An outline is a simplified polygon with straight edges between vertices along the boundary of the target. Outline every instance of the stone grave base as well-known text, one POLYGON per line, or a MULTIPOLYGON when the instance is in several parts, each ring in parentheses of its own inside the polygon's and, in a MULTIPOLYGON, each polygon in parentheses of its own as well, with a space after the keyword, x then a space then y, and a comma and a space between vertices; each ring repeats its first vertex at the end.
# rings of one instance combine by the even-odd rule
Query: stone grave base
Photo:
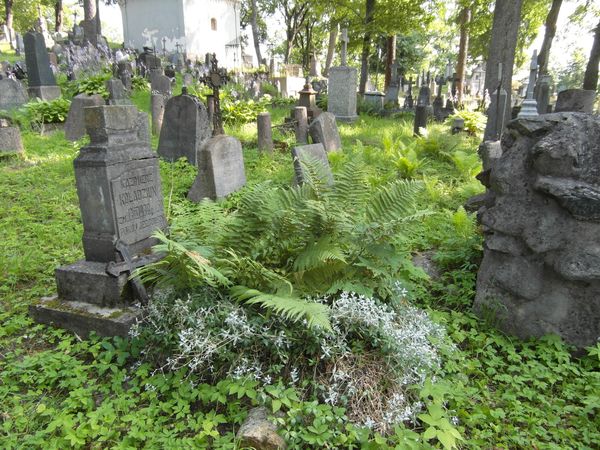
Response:
POLYGON ((59 267, 55 272, 58 294, 61 300, 72 302, 83 302, 100 306, 113 305, 125 305, 132 298, 127 279, 127 273, 122 273, 117 276, 112 276, 106 272, 107 263, 81 260, 72 264, 59 267))
POLYGON ((132 327, 142 316, 142 309, 133 307, 103 307, 83 302, 62 301, 56 296, 42 298, 39 303, 29 306, 29 313, 37 323, 49 325, 69 330, 86 339, 92 331, 101 336, 107 337, 116 336, 126 337, 132 327))
POLYGON ((61 90, 59 86, 37 86, 35 87, 28 87, 28 93, 30 98, 39 98, 45 101, 50 101, 59 98, 61 95, 61 90))
POLYGON ((5 127, 0 129, 0 154, 5 153, 23 153, 23 148, 20 131, 18 127, 5 127))

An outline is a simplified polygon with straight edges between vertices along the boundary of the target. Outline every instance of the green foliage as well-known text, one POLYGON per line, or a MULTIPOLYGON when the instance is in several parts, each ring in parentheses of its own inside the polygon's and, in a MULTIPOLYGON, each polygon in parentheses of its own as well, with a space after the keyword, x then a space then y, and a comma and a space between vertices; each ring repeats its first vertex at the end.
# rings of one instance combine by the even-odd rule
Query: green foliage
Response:
POLYGON ((259 101, 251 100, 234 100, 230 98, 226 98, 221 101, 221 109, 224 122, 231 125, 238 125, 250 122, 255 121, 258 114, 266 111, 266 106, 271 102, 271 98, 265 95, 259 101))
POLYGON ((37 98, 34 100, 24 105, 24 110, 22 111, 29 121, 33 123, 39 124, 62 123, 66 120, 70 106, 70 101, 62 97, 51 101, 43 101, 37 98))
POLYGON ((109 73, 104 73, 97 75, 87 77, 70 82, 67 89, 71 96, 74 96, 80 94, 85 94, 89 95, 98 94, 102 96, 105 100, 109 98, 109 94, 104 83, 113 76, 109 73))
POLYGON ((150 90, 150 85, 148 81, 143 77, 137 75, 133 75, 132 78, 132 90, 135 91, 149 92, 150 90))
POLYGON ((446 122, 450 126, 451 126, 455 118, 461 118, 464 120, 465 128, 464 126, 465 131, 472 135, 481 136, 485 130, 487 118, 482 112, 476 111, 471 111, 464 109, 458 110, 454 114, 450 116, 446 122))

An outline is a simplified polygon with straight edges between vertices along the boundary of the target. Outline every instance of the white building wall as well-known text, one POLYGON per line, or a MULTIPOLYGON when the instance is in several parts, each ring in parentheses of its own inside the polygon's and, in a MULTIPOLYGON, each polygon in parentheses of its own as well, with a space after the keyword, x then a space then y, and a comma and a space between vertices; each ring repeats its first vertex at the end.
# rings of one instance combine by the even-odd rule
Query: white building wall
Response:
POLYGON ((189 59, 203 61, 206 53, 216 53, 219 65, 230 69, 242 66, 241 51, 240 46, 229 45, 240 41, 240 2, 235 0, 126 0, 120 2, 122 14, 124 41, 126 46, 140 50, 145 46, 156 47, 157 53, 161 54, 163 47, 163 38, 166 38, 166 48, 168 52, 176 51, 176 43, 181 44, 189 59), (211 18, 216 22, 216 30, 212 29, 211 18))
POLYGON ((177 42, 184 46, 185 38, 185 27, 182 4, 182 0, 128 0, 119 2, 122 14, 124 42, 126 46, 140 50, 145 46, 152 48, 156 47, 157 53, 161 53, 163 46, 163 38, 167 38, 166 45, 167 51, 175 51, 177 42))
POLYGON ((240 46, 229 46, 240 40, 240 2, 232 0, 183 0, 184 15, 186 36, 186 49, 188 58, 203 61, 206 53, 216 53, 220 66, 230 69, 242 66, 241 51, 240 46), (211 28, 211 19, 216 20, 216 31, 211 28))

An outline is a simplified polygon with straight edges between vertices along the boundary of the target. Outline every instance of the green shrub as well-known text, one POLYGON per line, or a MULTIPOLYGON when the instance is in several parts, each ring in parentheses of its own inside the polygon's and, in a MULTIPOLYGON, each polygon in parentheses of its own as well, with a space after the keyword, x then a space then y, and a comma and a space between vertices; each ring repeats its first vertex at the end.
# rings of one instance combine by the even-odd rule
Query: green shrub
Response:
POLYGON ((150 90, 150 85, 146 78, 137 75, 133 75, 131 81, 132 79, 132 90, 137 91, 149 92, 150 90))
POLYGON ((97 94, 101 95, 105 100, 109 98, 109 94, 104 83, 111 78, 112 74, 104 72, 106 73, 87 77, 73 81, 68 84, 68 92, 73 96, 80 94, 92 95, 97 94))
POLYGON ((260 86, 260 91, 262 95, 267 94, 271 96, 272 97, 276 97, 280 94, 279 93, 276 86, 271 83, 266 82, 262 82, 260 86))
POLYGON ((454 114, 449 117, 446 123, 448 126, 452 126, 452 124, 455 118, 463 118, 465 125, 465 131, 472 135, 482 135, 485 130, 487 120, 487 116, 483 113, 479 111, 469 111, 464 109, 462 110, 457 110, 454 114))
POLYGON ((61 97, 51 101, 44 101, 37 99, 24 105, 24 114, 30 122, 39 124, 62 123, 66 121, 70 106, 70 101, 61 97))

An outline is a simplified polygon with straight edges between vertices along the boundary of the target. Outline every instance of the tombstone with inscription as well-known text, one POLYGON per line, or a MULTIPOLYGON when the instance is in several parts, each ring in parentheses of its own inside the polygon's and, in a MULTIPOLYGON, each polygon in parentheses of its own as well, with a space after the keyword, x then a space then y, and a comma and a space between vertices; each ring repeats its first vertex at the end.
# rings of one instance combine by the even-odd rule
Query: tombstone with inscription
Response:
POLYGON ((246 183, 242 147, 240 141, 231 136, 223 135, 216 135, 205 142, 198 152, 198 174, 191 189, 188 194, 188 199, 195 202, 199 202, 206 198, 215 200, 225 197, 243 187, 246 183))
POLYGON ((0 110, 9 110, 18 109, 28 101, 26 92, 22 85, 19 81, 8 78, 2 78, 0 81, 0 110))
POLYGON ((336 122, 335 116, 330 113, 326 112, 318 116, 310 125, 309 130, 313 143, 322 143, 326 152, 336 151, 341 149, 341 141, 336 122))
POLYGON ((37 97, 43 100, 52 100, 60 97, 61 93, 60 87, 57 86, 55 78, 50 65, 50 62, 43 35, 37 32, 29 32, 24 35, 24 41, 28 81, 28 88, 30 97, 37 97))
POLYGON ((185 156, 190 164, 196 165, 198 152, 203 143, 212 135, 207 110, 203 103, 195 96, 187 94, 187 89, 183 87, 181 95, 173 97, 166 102, 164 117, 158 147, 158 154, 169 161, 174 161, 185 156))
POLYGON ((326 151, 322 143, 317 143, 315 144, 305 145, 293 147, 291 152, 293 160, 295 177, 294 182, 295 185, 300 185, 304 183, 306 177, 304 163, 310 164, 315 162, 321 165, 321 170, 319 175, 323 176, 323 181, 330 185, 334 182, 326 151))
POLYGON ((337 67, 330 67, 328 74, 329 78, 328 83, 328 111, 334 114, 337 120, 348 122, 354 122, 358 117, 356 111, 356 107, 357 69, 347 66, 347 46, 348 40, 347 31, 345 28, 342 32, 342 39, 341 66, 337 67))
POLYGON ((85 259, 56 269, 58 297, 46 298, 29 309, 36 321, 69 329, 81 336, 86 336, 92 331, 104 336, 117 335, 126 336, 131 326, 140 316, 140 309, 133 306, 134 301, 147 302, 147 293, 139 279, 130 277, 135 268, 159 258, 151 253, 151 247, 157 243, 152 233, 166 228, 158 160, 151 148, 147 133, 147 116, 132 105, 104 105, 84 109, 86 127, 91 143, 82 149, 74 162, 76 182, 83 226, 83 247, 85 259), (146 121, 146 130, 142 125, 146 121))

